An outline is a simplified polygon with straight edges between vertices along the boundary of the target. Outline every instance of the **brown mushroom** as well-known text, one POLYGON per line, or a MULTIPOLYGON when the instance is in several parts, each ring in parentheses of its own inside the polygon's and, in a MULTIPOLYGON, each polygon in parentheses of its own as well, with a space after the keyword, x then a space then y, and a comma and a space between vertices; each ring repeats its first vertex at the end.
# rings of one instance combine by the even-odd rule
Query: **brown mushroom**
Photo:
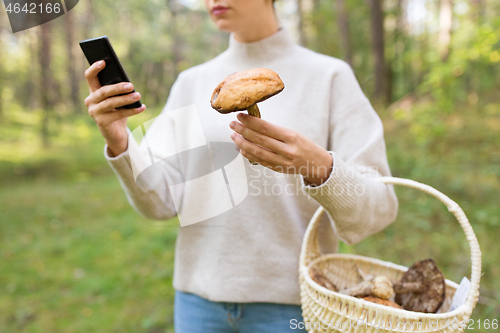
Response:
POLYGON ((318 284, 332 291, 338 291, 337 287, 326 277, 322 274, 317 270, 317 269, 313 268, 310 271, 310 276, 314 282, 315 281, 318 284))
POLYGON ((367 296, 362 298, 363 299, 367 301, 395 308, 402 309, 404 308, 401 306, 389 300, 383 299, 377 297, 371 296, 367 296))
MULTIPOLYGON (((229 113, 239 111, 247 110, 248 114, 256 117, 261 118, 260 112, 257 103, 265 100, 281 92, 284 88, 284 84, 277 73, 271 70, 263 68, 256 68, 234 73, 225 78, 214 90, 211 99, 211 107, 221 113, 229 113)), ((250 161, 254 165, 258 163, 250 161)))
POLYGON ((263 68, 256 68, 234 73, 225 78, 215 89, 211 98, 211 107, 222 113, 226 113, 247 110, 249 114, 260 118, 260 112, 256 103, 261 102, 281 92, 284 88, 284 84, 277 73, 271 70, 263 68))
POLYGON ((357 267, 356 268, 363 281, 353 287, 338 291, 336 286, 327 278, 315 269, 311 269, 310 274, 311 278, 317 283, 322 286, 333 291, 337 291, 342 294, 359 297, 372 302, 397 308, 403 308, 410 311, 428 313, 436 313, 439 309, 444 301, 445 295, 445 281, 442 273, 432 259, 425 259, 427 260, 418 261, 405 272, 400 281, 394 282, 384 276, 375 276, 365 273, 357 267), (389 300, 394 300, 394 295, 396 303, 389 300))
POLYGON ((445 295, 445 282, 443 274, 438 268, 433 259, 427 259, 426 260, 418 261, 406 271, 400 281, 394 284, 394 289, 396 293, 396 302, 407 310, 428 313, 436 313, 444 301, 445 295))

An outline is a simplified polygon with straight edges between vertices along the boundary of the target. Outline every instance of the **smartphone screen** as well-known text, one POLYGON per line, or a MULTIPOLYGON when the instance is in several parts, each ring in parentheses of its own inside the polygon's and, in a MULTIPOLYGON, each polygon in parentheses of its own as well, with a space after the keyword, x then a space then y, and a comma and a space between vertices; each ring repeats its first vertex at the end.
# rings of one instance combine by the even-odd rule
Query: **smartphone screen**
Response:
MULTIPOLYGON (((102 36, 100 37, 84 40, 79 43, 81 48, 85 55, 90 65, 100 60, 104 60, 106 64, 105 68, 98 73, 98 78, 101 86, 115 84, 121 82, 130 82, 127 75, 111 45, 107 36, 102 36)), ((138 108, 142 105, 141 100, 130 104, 119 108, 119 109, 123 108, 127 109, 138 108)), ((126 94, 120 94, 121 96, 126 94)))

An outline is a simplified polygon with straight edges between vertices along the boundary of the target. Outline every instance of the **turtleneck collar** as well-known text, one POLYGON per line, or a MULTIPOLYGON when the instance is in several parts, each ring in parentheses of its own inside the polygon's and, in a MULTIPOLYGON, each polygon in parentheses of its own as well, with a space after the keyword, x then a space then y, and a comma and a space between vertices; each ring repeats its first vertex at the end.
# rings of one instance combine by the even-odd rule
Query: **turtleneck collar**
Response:
POLYGON ((295 43, 289 32, 285 28, 281 27, 278 31, 272 35, 263 39, 253 42, 245 43, 235 40, 234 33, 230 33, 228 52, 242 60, 257 61, 271 61, 286 55, 290 53, 295 45, 295 43))

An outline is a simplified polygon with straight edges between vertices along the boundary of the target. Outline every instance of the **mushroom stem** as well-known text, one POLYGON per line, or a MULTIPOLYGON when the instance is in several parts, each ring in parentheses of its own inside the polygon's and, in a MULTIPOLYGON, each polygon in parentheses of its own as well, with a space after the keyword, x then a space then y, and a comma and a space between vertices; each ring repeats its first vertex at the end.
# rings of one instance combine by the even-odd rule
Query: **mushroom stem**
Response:
POLYGON ((370 281, 364 281, 351 288, 340 290, 339 293, 356 297, 359 297, 370 296, 372 292, 372 285, 370 281))
POLYGON ((422 289, 422 284, 419 282, 398 282, 394 284, 394 290, 397 294, 401 294, 418 292, 422 289))
POLYGON ((364 281, 357 285, 351 288, 339 291, 340 293, 356 297, 373 296, 388 300, 394 296, 394 292, 393 288, 392 283, 387 277, 383 276, 378 276, 370 280, 364 281))
POLYGON ((260 112, 258 107, 257 104, 253 104, 247 108, 247 111, 249 115, 254 116, 260 118, 261 118, 260 112))
MULTIPOLYGON (((258 107, 256 103, 247 108, 247 111, 249 115, 254 116, 260 118, 261 118, 260 112, 258 107)), ((259 164, 253 161, 249 160, 249 162, 253 165, 257 165, 259 164)))

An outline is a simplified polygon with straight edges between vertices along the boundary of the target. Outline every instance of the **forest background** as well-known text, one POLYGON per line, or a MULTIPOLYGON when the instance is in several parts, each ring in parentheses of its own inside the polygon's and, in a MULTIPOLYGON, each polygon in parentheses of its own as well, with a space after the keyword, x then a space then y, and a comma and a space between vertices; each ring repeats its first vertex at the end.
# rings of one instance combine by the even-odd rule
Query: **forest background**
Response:
MULTIPOLYGON (((103 139, 82 103, 88 92, 83 73, 88 65, 78 45, 79 40, 107 34, 148 110, 128 121, 131 129, 158 115, 179 72, 213 58, 228 47, 228 34, 217 31, 200 0, 105 0, 95 1, 83 0, 69 13, 46 24, 13 35, 4 7, 0 5, 0 332, 172 332, 173 290, 172 285, 173 253, 178 224, 175 220, 152 221, 142 218, 129 206, 117 180, 103 158, 103 139)), ((469 326, 471 332, 489 332, 500 318, 500 246, 498 229, 500 225, 500 135, 500 2, 491 0, 277 0, 276 10, 283 25, 290 30, 298 43, 318 52, 345 60, 351 65, 365 93, 369 97, 383 121, 389 160, 394 176, 413 179, 435 187, 459 203, 469 217, 483 251, 481 295, 469 326)), ((362 254, 408 266, 419 259, 434 258, 448 279, 458 282, 465 276, 470 277, 470 258, 468 244, 458 224, 438 201, 409 189, 397 189, 400 205, 398 220, 382 232, 352 246, 341 244, 340 252, 362 254)))

